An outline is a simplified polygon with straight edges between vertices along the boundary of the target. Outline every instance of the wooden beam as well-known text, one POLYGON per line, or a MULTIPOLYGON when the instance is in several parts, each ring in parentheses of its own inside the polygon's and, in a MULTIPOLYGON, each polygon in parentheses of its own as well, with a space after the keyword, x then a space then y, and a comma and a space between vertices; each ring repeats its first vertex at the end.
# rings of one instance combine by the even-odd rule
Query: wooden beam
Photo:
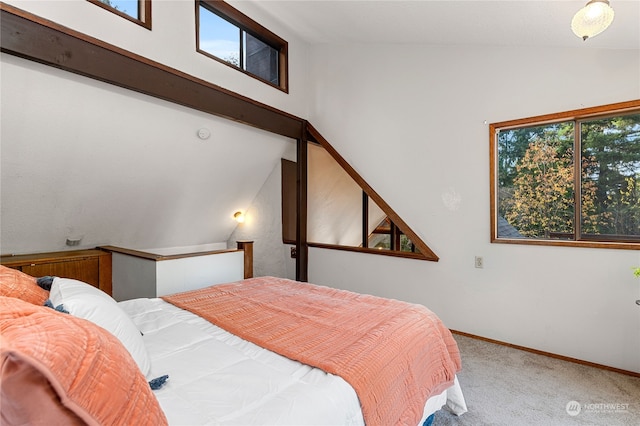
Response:
MULTIPOLYGON (((144 94, 300 141, 304 139, 304 155, 306 159, 306 121, 298 117, 230 91, 213 84, 76 31, 4 3, 0 2, 0 51, 144 94)), ((298 257, 296 263, 296 275, 307 282, 308 260, 308 249, 306 245, 306 160, 304 160, 304 170, 298 170, 298 175, 304 177, 304 193, 298 197, 298 207, 304 211, 298 214, 298 257)))
MULTIPOLYGON (((308 150, 306 130, 303 135, 297 142, 297 190, 296 202, 297 208, 296 233, 296 280, 306 282, 308 281, 308 253, 307 230, 307 189, 308 167, 308 150)), ((305 122, 305 128, 309 124, 305 122)))
POLYGON ((369 210, 368 206, 369 202, 369 197, 363 189, 362 194, 362 230, 361 243, 363 248, 368 248, 369 230, 369 210))
POLYGON ((320 134, 317 130, 303 119, 238 94, 198 78, 32 14, 10 5, 0 2, 0 51, 131 90, 297 140, 298 144, 297 178, 296 279, 306 282, 308 278, 307 198, 307 142, 321 144, 342 167, 403 231, 414 243, 424 258, 437 261, 438 257, 429 248, 390 207, 355 171, 320 134))
POLYGON ((244 279, 253 278, 253 250, 254 242, 249 240, 239 240, 236 242, 238 250, 244 250, 244 279))
POLYGON ((299 139, 303 133, 303 120, 299 118, 169 67, 21 10, 0 2, 1 15, 0 26, 1 30, 0 41, 1 52, 10 54, 118 86, 211 114, 294 139, 299 139))
POLYGON ((402 231, 412 242, 423 256, 425 260, 438 261, 438 257, 399 216, 373 189, 329 143, 311 124, 307 124, 307 128, 309 133, 309 139, 315 141, 321 145, 366 193, 402 231))

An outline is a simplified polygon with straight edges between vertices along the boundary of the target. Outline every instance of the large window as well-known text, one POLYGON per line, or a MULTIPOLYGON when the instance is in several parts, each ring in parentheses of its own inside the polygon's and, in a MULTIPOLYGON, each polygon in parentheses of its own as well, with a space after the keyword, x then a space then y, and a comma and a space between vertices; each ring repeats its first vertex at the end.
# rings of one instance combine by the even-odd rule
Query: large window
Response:
POLYGON ((197 29, 197 51, 212 58, 242 71, 282 90, 287 92, 287 42, 222 1, 196 0, 197 29))
POLYGON ((151 29, 151 0, 88 0, 88 1, 122 17, 138 24, 148 29, 151 29))
POLYGON ((640 101, 629 102, 495 124, 490 125, 492 185, 491 195, 492 215, 492 242, 576 245, 640 249, 640 101))

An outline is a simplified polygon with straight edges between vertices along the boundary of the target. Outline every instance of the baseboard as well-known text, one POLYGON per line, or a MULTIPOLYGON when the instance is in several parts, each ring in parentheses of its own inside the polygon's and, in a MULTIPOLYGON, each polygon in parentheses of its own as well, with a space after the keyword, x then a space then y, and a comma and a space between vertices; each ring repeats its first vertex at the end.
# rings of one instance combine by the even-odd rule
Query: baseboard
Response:
POLYGON ((541 355, 591 367, 602 369, 626 375, 640 378, 640 373, 616 368, 604 365, 582 360, 565 356, 516 345, 501 341, 479 336, 464 332, 455 330, 451 330, 452 333, 471 338, 508 347, 541 355))

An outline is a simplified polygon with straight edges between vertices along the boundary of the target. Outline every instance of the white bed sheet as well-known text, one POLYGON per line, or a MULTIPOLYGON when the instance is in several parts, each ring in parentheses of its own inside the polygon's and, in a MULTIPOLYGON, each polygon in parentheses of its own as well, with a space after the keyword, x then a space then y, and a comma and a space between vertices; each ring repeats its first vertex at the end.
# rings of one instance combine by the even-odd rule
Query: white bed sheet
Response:
MULTIPOLYGON (((189 312, 156 298, 118 302, 142 332, 144 341, 151 359, 150 379, 168 374, 170 378, 163 387, 154 392, 171 425, 364 425, 363 419, 356 393, 348 383, 339 377, 279 355, 242 339, 189 312)), ((457 379, 452 387, 427 401, 423 420, 446 404, 456 414, 466 413, 466 406, 457 379)))

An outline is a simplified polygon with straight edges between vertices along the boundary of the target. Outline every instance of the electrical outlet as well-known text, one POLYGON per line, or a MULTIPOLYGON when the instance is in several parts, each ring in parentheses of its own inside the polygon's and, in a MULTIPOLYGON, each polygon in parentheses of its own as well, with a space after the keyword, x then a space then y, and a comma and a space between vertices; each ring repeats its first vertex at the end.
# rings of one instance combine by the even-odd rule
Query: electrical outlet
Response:
POLYGON ((291 247, 290 251, 291 253, 291 258, 297 258, 297 252, 296 247, 291 247))
POLYGON ((483 257, 479 256, 475 256, 475 268, 483 268, 484 264, 483 259, 483 257))

